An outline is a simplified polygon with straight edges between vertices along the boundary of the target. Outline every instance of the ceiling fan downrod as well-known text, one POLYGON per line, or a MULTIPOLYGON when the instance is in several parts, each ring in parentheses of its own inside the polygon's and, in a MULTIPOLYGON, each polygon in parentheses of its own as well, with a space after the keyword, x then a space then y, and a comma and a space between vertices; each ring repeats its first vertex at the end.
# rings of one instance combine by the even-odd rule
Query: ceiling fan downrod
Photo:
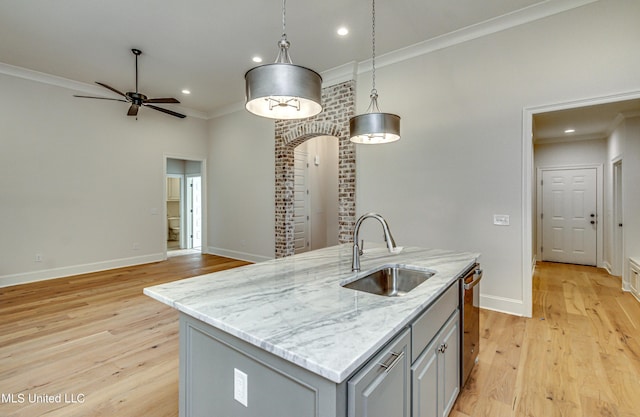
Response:
POLYGON ((138 93, 138 56, 142 54, 141 50, 133 48, 131 51, 135 56, 135 92, 138 93))

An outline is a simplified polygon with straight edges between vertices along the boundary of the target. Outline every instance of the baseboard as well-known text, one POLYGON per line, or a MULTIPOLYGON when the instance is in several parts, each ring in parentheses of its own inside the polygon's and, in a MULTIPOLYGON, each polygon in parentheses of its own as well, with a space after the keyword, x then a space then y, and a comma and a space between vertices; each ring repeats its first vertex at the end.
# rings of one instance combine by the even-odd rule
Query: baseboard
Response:
POLYGON ((256 263, 266 261, 273 259, 273 258, 237 251, 209 246, 207 249, 207 253, 231 258, 256 263))
POLYGON ((502 313, 519 316, 526 316, 524 309, 524 304, 522 300, 513 299, 495 296, 484 295, 480 294, 480 308, 486 309, 502 313))
POLYGON ((113 269, 161 261, 165 259, 164 253, 156 253, 147 255, 92 263, 29 272, 0 276, 0 288, 52 279, 113 269))

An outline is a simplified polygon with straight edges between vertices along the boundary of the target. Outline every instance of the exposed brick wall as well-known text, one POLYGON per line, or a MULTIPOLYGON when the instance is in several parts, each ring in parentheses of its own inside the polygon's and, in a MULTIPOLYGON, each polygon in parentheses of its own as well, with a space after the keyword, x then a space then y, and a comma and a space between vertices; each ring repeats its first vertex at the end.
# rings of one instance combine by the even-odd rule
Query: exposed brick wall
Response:
POLYGON ((294 255, 294 227, 293 218, 294 206, 293 202, 294 192, 294 148, 315 136, 334 136, 339 139, 338 214, 338 239, 340 243, 350 242, 355 224, 355 174, 356 166, 354 144, 349 141, 349 119, 355 115, 355 80, 323 88, 322 95, 323 111, 316 116, 301 120, 277 120, 275 126, 275 253, 276 258, 294 255))

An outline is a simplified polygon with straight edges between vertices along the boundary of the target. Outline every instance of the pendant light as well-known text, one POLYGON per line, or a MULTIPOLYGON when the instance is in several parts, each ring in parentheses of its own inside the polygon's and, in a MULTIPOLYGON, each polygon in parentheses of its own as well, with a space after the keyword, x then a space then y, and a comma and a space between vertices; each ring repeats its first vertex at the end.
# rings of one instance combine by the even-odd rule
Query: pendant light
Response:
POLYGON ((372 89, 370 95, 371 101, 365 114, 358 115, 350 119, 350 141, 359 144, 378 144, 394 142, 400 139, 400 116, 393 114, 380 112, 377 101, 378 95, 376 88, 375 47, 375 0, 372 0, 372 89))
POLYGON ((310 117, 322 112, 321 99, 322 79, 320 75, 312 70, 292 63, 289 53, 290 44, 286 36, 286 0, 282 1, 282 37, 278 43, 279 51, 275 63, 258 66, 250 70, 245 74, 246 88, 246 109, 250 112, 263 117, 275 119, 300 119, 310 117))

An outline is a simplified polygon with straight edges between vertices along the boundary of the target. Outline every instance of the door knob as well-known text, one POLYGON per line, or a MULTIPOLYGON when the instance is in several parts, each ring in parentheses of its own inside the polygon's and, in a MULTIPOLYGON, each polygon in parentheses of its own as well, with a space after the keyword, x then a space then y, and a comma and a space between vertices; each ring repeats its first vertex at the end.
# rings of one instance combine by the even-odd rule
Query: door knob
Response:
POLYGON ((590 217, 593 217, 591 218, 595 217, 595 215, 593 212, 591 215, 590 213, 590 217))
POLYGON ((596 221, 592 220, 590 222, 592 225, 596 223, 594 222, 596 221))

